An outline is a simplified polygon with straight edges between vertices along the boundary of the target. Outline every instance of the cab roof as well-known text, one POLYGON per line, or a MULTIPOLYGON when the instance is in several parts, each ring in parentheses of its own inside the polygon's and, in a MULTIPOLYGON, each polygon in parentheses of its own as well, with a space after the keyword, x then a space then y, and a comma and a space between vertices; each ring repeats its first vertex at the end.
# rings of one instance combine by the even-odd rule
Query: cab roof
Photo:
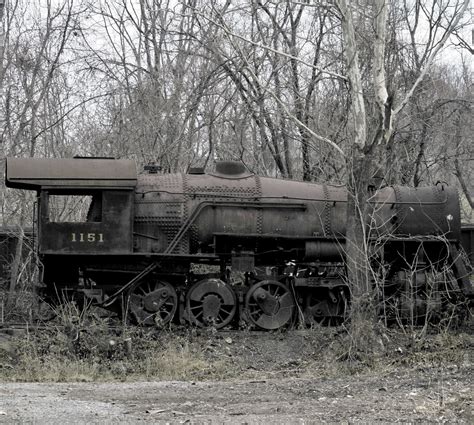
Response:
POLYGON ((30 158, 6 158, 6 187, 31 190, 39 190, 43 188, 72 189, 85 189, 89 188, 99 189, 103 188, 116 189, 131 189, 136 186, 137 178, 136 163, 131 160, 95 158, 68 158, 64 159, 30 158))

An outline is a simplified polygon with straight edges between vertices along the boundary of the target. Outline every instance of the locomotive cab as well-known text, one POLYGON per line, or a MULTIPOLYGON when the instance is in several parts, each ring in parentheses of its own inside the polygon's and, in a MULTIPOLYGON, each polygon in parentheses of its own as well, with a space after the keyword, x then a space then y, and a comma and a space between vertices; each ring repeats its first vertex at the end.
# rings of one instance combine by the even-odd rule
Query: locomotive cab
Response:
POLYGON ((6 186, 14 188, 36 190, 38 194, 38 249, 40 254, 122 254, 131 253, 133 246, 132 232, 134 191, 136 184, 136 170, 134 161, 96 158, 51 159, 7 158, 6 186))
POLYGON ((39 216, 38 237, 40 254, 75 253, 99 254, 103 253, 124 254, 132 252, 132 232, 133 190, 98 190, 88 191, 70 189, 66 190, 44 189, 39 192, 39 199, 38 208, 39 216))

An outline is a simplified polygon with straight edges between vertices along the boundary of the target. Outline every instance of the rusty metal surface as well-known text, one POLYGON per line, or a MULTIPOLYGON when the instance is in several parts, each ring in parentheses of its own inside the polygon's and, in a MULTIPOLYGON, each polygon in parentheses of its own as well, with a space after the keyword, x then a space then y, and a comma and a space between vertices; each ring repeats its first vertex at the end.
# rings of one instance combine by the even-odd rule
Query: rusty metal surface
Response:
POLYGON ((251 176, 254 174, 250 173, 243 163, 232 161, 221 161, 216 164, 215 171, 208 174, 218 177, 229 179, 237 179, 246 178, 251 176))
POLYGON ((213 235, 221 233, 236 234, 254 234, 297 237, 308 236, 340 235, 345 233, 346 193, 344 188, 327 186, 325 191, 322 185, 259 177, 252 175, 244 176, 240 174, 236 179, 219 176, 215 174, 190 175, 173 174, 169 175, 151 175, 139 176, 137 187, 135 220, 136 230, 136 248, 144 253, 148 248, 155 252, 162 252, 166 244, 174 241, 170 237, 181 229, 186 231, 186 235, 180 238, 181 249, 184 241, 192 248, 198 245, 212 245, 213 235))
POLYGON ((161 175, 145 174, 138 176, 137 188, 135 197, 134 226, 134 247, 136 252, 146 252, 157 253, 164 252, 182 225, 186 215, 186 202, 184 196, 183 174, 165 174, 161 175))
POLYGON ((430 235, 456 239, 460 240, 460 211, 458 194, 456 189, 441 185, 436 186, 413 188, 408 187, 394 186, 394 190, 396 195, 396 216, 395 225, 397 234, 410 236, 425 235, 430 235))
POLYGON ((85 187, 103 188, 108 187, 135 187, 137 175, 135 162, 130 160, 100 159, 83 158, 71 159, 19 158, 6 158, 6 186, 13 188, 36 190, 42 187, 60 187, 69 188, 76 187, 80 188, 85 187))
MULTIPOLYGON (((239 174, 237 167, 234 174, 240 178, 230 178, 215 174, 184 175, 178 174, 140 176, 137 188, 135 223, 139 241, 136 245, 141 252, 196 252, 196 248, 211 249, 215 235, 237 235, 252 235, 257 240, 259 234, 267 238, 272 235, 277 239, 286 238, 338 238, 346 234, 346 212, 347 190, 341 186, 333 186, 239 174), (171 243, 173 247, 172 251, 166 248, 171 243)), ((456 191, 446 187, 411 188, 387 187, 375 193, 370 199, 372 215, 368 227, 373 237, 445 235, 449 238, 457 238, 459 231, 459 208, 456 191)))

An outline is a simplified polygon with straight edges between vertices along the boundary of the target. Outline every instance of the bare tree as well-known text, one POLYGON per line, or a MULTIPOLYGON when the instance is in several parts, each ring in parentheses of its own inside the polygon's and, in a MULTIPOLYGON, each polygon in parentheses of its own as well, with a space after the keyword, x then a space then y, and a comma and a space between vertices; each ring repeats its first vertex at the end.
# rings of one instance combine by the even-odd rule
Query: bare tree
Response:
MULTIPOLYGON (((68 138, 66 124, 62 119, 69 106, 70 94, 66 74, 62 68, 67 66, 68 62, 64 61, 67 45, 71 36, 71 24, 77 10, 69 0, 53 4, 48 2, 44 5, 32 4, 18 0, 7 3, 4 10, 4 37, 2 41, 0 79, 3 95, 0 101, 0 108, 3 126, 0 135, 2 156, 36 156, 69 154, 63 149, 68 138)), ((13 191, 2 191, 2 223, 19 226, 16 253, 11 265, 10 294, 15 290, 21 267, 24 235, 23 227, 31 224, 32 212, 28 207, 27 194, 13 191)))
MULTIPOLYGON (((368 235, 365 226, 371 174, 383 172, 386 183, 418 184, 448 177, 462 188, 469 202, 472 149, 468 141, 472 130, 472 78, 468 71, 450 70, 436 59, 450 38, 455 43, 464 47, 461 18, 468 1, 401 0, 397 1, 328 2, 191 0, 84 1, 46 2, 44 9, 24 0, 8 1, 4 10, 5 29, 0 77, 3 94, 0 104, 2 123, 0 150, 3 156, 70 156, 76 153, 135 158, 138 163, 159 162, 164 171, 177 171, 193 165, 208 165, 216 159, 241 159, 257 173, 308 180, 347 182, 349 189, 348 226, 348 269, 354 297, 353 315, 362 319, 373 318, 372 274, 368 262, 368 235)), ((31 214, 17 193, 2 194, 3 223, 20 214, 27 224, 31 214)))
MULTIPOLYGON (((424 50, 422 56, 414 52, 418 66, 413 83, 409 86, 398 104, 394 106, 388 93, 385 66, 385 51, 387 32, 387 22, 389 3, 383 0, 374 1, 371 11, 374 30, 373 53, 373 77, 363 82, 360 65, 355 23, 358 16, 362 21, 361 11, 350 6, 346 0, 337 0, 337 4, 341 17, 347 72, 350 84, 352 125, 353 129, 353 147, 349 157, 349 167, 346 249, 348 277, 352 290, 352 299, 351 316, 354 342, 357 349, 366 349, 370 346, 366 339, 370 334, 371 324, 375 317, 373 285, 371 280, 368 245, 369 241, 365 226, 367 222, 370 175, 374 172, 375 149, 380 145, 390 152, 393 139, 394 124, 399 116, 412 99, 416 91, 420 87, 433 63, 434 59, 458 24, 469 4, 468 0, 457 3, 447 19, 448 24, 439 37, 431 32, 438 31, 438 24, 430 21, 430 42, 435 46, 430 50, 424 50), (373 88, 376 114, 376 119, 370 120, 366 107, 364 84, 373 88), (368 122, 376 123, 373 129, 368 128, 368 122)), ((440 16, 445 16, 449 7, 445 4, 440 6, 440 16)))

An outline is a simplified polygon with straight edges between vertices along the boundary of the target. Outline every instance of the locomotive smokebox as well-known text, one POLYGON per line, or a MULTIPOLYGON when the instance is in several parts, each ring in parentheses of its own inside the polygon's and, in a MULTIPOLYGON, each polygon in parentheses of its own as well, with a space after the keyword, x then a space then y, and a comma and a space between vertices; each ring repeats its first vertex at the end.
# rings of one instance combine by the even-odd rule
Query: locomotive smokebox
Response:
POLYGON ((448 239, 460 240, 460 210, 458 193, 456 189, 442 184, 435 185, 437 186, 413 188, 397 186, 393 187, 396 201, 395 206, 395 215, 392 220, 396 228, 396 233, 400 235, 406 235, 410 236, 421 235, 442 236, 448 239))

